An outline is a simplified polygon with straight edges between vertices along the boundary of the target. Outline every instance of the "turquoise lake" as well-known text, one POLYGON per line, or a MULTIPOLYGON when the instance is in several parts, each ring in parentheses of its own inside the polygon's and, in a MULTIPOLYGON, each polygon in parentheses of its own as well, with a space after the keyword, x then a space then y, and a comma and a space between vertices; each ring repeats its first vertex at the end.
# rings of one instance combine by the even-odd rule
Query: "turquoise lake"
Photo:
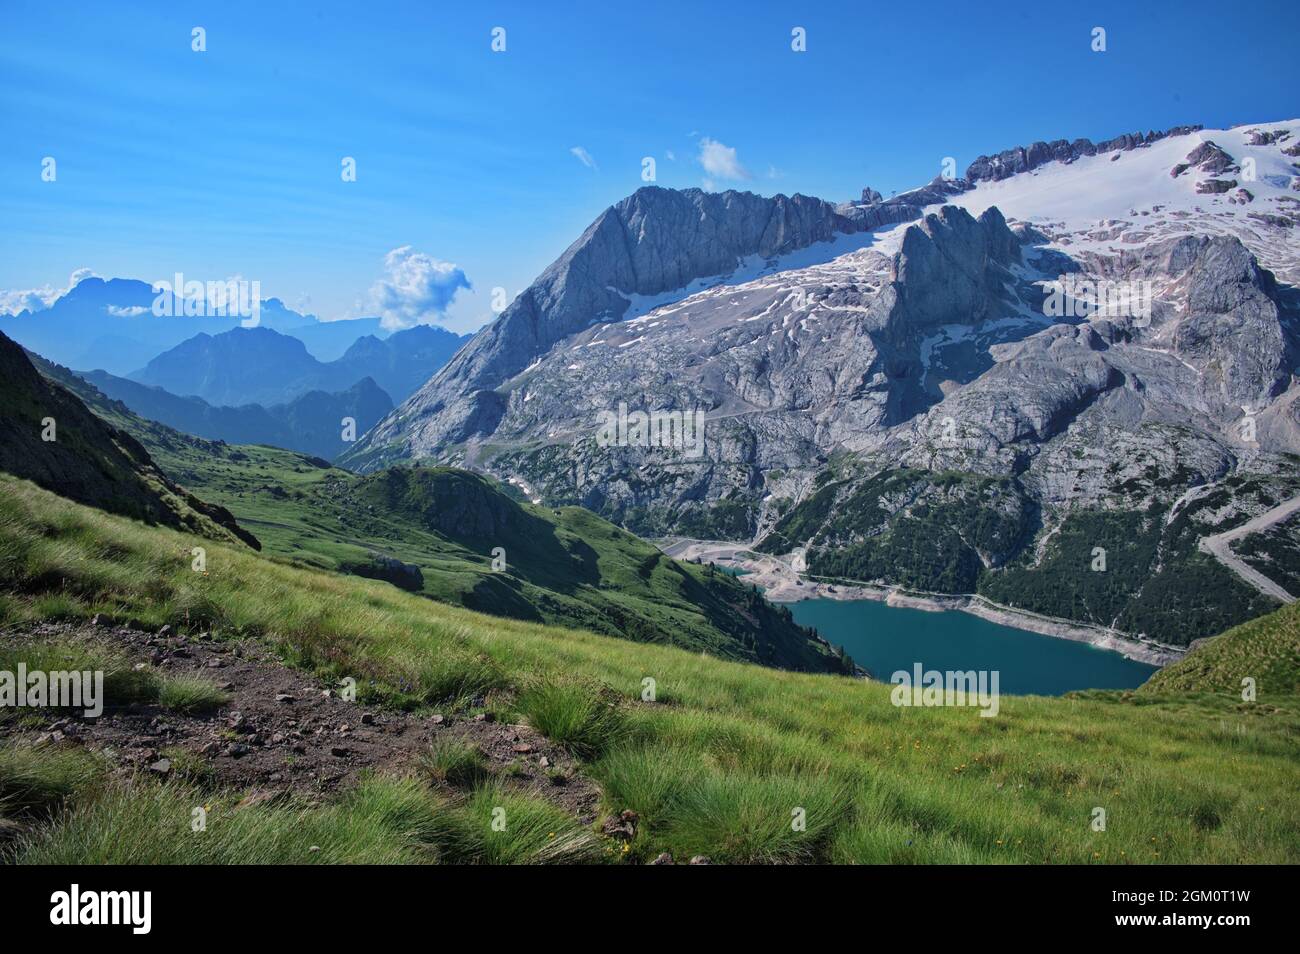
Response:
POLYGON ((961 611, 933 612, 889 606, 882 602, 815 599, 788 604, 797 623, 813 627, 832 643, 843 646, 856 662, 869 670, 876 679, 887 682, 894 671, 911 670, 918 661, 926 670, 998 670, 1001 693, 1058 695, 1071 690, 1136 688, 1157 668, 1078 642, 1033 633, 993 623, 961 611))

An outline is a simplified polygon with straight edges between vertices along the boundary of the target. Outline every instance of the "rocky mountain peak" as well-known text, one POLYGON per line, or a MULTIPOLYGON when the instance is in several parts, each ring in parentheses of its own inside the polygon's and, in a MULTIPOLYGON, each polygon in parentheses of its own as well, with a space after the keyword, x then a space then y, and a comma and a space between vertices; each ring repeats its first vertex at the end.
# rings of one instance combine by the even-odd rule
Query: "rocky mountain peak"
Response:
POLYGON ((896 305, 890 322, 909 333, 947 323, 974 323, 993 313, 1007 299, 1002 285, 1009 276, 1005 270, 1020 259, 1020 243, 996 206, 985 210, 978 219, 960 207, 948 205, 907 229, 891 267, 891 280, 896 292, 896 305))
POLYGON ((1077 477, 1074 450, 1092 436, 1152 427, 1190 427, 1193 437, 1161 437, 1160 466, 1193 447, 1199 476, 1209 480, 1225 458, 1300 448, 1295 392, 1294 242, 1283 228, 1264 229, 1226 201, 1196 197, 1192 181, 1167 174, 1185 156, 1213 166, 1251 156, 1259 166, 1255 205, 1293 203, 1279 135, 1263 147, 1243 145, 1245 131, 1180 128, 1103 141, 1073 140, 1011 150, 964 179, 940 179, 887 199, 869 186, 856 201, 834 205, 808 198, 645 188, 606 210, 540 279, 415 396, 383 421, 343 463, 365 470, 410 457, 462 463, 526 483, 544 500, 576 502, 650 532, 741 538, 771 518, 772 501, 800 497, 831 455, 844 452, 1001 478, 1022 474, 1048 504, 1101 493, 1097 479, 1077 477), (625 405, 630 409, 697 411, 707 416, 703 453, 689 460, 669 458, 660 448, 593 446, 597 415, 625 405), (1049 311, 1043 293, 1063 274, 1079 278, 1083 300, 1123 284, 1124 303, 1146 302, 1149 313, 1049 311), (1259 416, 1255 445, 1240 438, 1244 406, 1259 416), (778 256, 830 237, 826 255, 778 256), (649 468, 665 477, 651 484, 639 477, 649 468), (707 505, 727 500, 723 521, 707 505))
MULTIPOLYGON (((803 195, 765 197, 732 190, 718 193, 646 186, 605 210, 551 266, 443 369, 359 445, 349 460, 368 467, 375 450, 400 433, 422 446, 457 443, 493 430, 505 409, 493 392, 564 338, 598 323, 620 320, 628 311, 632 296, 654 296, 682 289, 701 279, 730 274, 748 258, 770 259, 829 239, 876 226, 887 216, 862 212, 803 195)), ((913 219, 920 211, 909 206, 904 212, 913 219)))
POLYGON ((1069 141, 1062 139, 1049 142, 1038 141, 1026 146, 1018 146, 991 156, 982 155, 969 165, 964 178, 973 183, 981 181, 998 181, 1019 173, 1030 171, 1049 162, 1071 163, 1081 157, 1140 148, 1170 137, 1186 135, 1200 131, 1203 127, 1199 125, 1185 125, 1171 128, 1165 131, 1136 132, 1095 143, 1085 137, 1069 141))

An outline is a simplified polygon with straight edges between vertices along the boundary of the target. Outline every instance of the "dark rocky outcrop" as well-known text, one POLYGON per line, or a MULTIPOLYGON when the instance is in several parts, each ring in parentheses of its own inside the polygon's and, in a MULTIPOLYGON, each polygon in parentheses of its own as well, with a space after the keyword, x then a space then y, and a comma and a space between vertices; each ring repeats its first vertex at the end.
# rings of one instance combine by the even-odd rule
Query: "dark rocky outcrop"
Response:
POLYGON ((991 316, 1006 299, 1002 286, 1009 277, 1006 268, 1020 259, 1020 244, 996 206, 985 211, 978 220, 957 206, 945 206, 937 213, 927 215, 921 223, 908 229, 893 265, 893 295, 885 298, 892 307, 888 327, 910 335, 938 325, 954 322, 974 323, 991 316))
POLYGON ((1223 194, 1237 187, 1238 184, 1236 180, 1228 180, 1208 179, 1197 182, 1195 191, 1199 194, 1223 194))
POLYGON ((1145 134, 1138 132, 1095 143, 1085 138, 1068 141, 1063 139, 1050 142, 1039 141, 1027 146, 1020 146, 1001 152, 994 156, 980 156, 966 169, 965 178, 971 182, 1002 180, 1012 175, 1032 170, 1052 161, 1070 163, 1081 157, 1140 148, 1169 137, 1189 134, 1201 130, 1200 125, 1174 127, 1162 132, 1152 131, 1145 134))
POLYGON ((1277 228, 1289 229, 1294 227, 1295 223, 1294 219, 1288 216, 1277 215, 1268 213, 1248 213, 1248 218, 1265 225, 1277 228))
POLYGON ((1247 132, 1248 137, 1247 141, 1249 145, 1256 146, 1267 145, 1284 141, 1290 137, 1290 130, 1275 130, 1269 131, 1251 130, 1247 132))
POLYGON ((340 563, 339 570, 344 573, 385 581, 407 591, 418 592, 423 588, 423 574, 419 566, 405 562, 383 554, 371 553, 368 561, 347 561, 340 563))
POLYGON ((1210 175, 1217 175, 1227 172, 1236 172, 1239 168, 1231 156, 1211 140, 1206 140, 1199 145, 1186 156, 1186 162, 1189 166, 1193 166, 1210 175))
POLYGON ((228 540, 240 540, 260 550, 256 537, 239 527, 233 516, 223 508, 203 502, 169 480, 156 466, 145 449, 130 435, 111 426, 92 414, 77 396, 42 376, 18 345, 0 333, 0 469, 72 500, 123 516, 228 540))

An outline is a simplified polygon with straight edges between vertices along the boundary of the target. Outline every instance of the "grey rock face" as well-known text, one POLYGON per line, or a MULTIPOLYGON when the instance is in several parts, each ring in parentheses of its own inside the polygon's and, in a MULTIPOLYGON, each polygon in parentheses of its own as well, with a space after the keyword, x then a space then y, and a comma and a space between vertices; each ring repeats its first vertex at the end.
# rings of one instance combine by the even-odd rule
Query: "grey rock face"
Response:
POLYGON ((579 502, 650 532, 688 531, 737 538, 770 520, 770 502, 802 494, 833 451, 849 447, 884 465, 1020 478, 1044 506, 1095 505, 1152 471, 1192 482, 1216 479, 1237 455, 1297 447, 1296 402, 1284 399, 1295 364, 1294 325, 1281 288, 1234 236, 1192 236, 1069 262, 1066 268, 1121 280, 1145 277, 1156 284, 1151 318, 1101 317, 1053 325, 1026 315, 1041 304, 1021 239, 992 208, 977 220, 957 208, 946 208, 906 230, 895 255, 849 276, 826 267, 694 297, 672 314, 581 334, 545 360, 511 393, 508 412, 494 439, 516 447, 486 464, 524 477, 547 498, 579 502), (574 416, 571 409, 609 407, 621 400, 653 407, 706 408, 708 441, 699 461, 655 450, 596 447, 590 439, 591 417, 574 416), (1257 441, 1242 442, 1238 428, 1246 403, 1259 415, 1257 441), (803 283, 811 304, 807 313, 788 305, 793 284, 803 283), (963 365, 970 342, 987 348, 989 364, 963 365), (734 522, 699 524, 722 506, 734 522), (1116 434, 1143 434, 1124 444, 1116 434))
POLYGON ((971 385, 962 389, 929 412, 919 426, 919 433, 926 436, 905 453, 910 463, 938 470, 951 468, 991 474, 1008 473, 1021 469, 1021 456, 1063 432, 1073 419, 1102 393, 1123 384, 1123 375, 1100 354, 1106 345, 1089 326, 1056 325, 1017 344, 1012 356, 998 363, 971 385))
POLYGON ((1050 142, 1036 142, 1028 146, 1021 146, 1001 152, 994 156, 980 156, 968 166, 964 178, 972 182, 1001 180, 1016 174, 1029 171, 1052 161, 1070 163, 1081 157, 1116 151, 1129 151, 1172 136, 1186 135, 1198 131, 1203 127, 1196 125, 1174 127, 1166 131, 1126 134, 1094 144, 1085 138, 1068 141, 1063 139, 1050 142))
POLYGON ((1294 355, 1277 297, 1278 291, 1272 276, 1261 268, 1239 240, 1231 237, 1200 238, 1180 240, 1176 256, 1190 255, 1193 260, 1186 277, 1188 314, 1178 325, 1173 338, 1174 350, 1179 356, 1202 371, 1209 386, 1218 388, 1227 403, 1260 407, 1282 392, 1291 377, 1294 355))
POLYGON ((363 441, 348 459, 358 466, 390 457, 386 444, 398 443, 396 456, 417 455, 494 431, 506 408, 492 392, 561 340, 596 323, 616 321, 626 313, 631 295, 651 296, 681 288, 698 279, 730 273, 747 257, 771 258, 827 240, 919 214, 919 210, 897 206, 843 207, 801 195, 768 198, 741 192, 708 193, 695 189, 679 191, 647 186, 601 214, 582 236, 488 327, 478 334, 450 363, 363 441))
POLYGON ((1248 143, 1253 146, 1258 146, 1267 145, 1284 141, 1291 136, 1291 130, 1276 130, 1272 131, 1251 130, 1248 136, 1248 143))
MULTIPOLYGON (((785 507, 805 497, 832 457, 1021 481, 1038 507, 1103 506, 1156 472, 1176 484, 1217 479, 1244 457, 1300 449, 1300 415, 1294 291, 1257 263, 1251 248, 1288 268, 1287 231, 1262 221, 1256 229, 1222 218, 1225 202, 1162 210, 1161 206, 1067 228, 1045 216, 1010 226, 996 207, 977 218, 952 205, 920 219, 921 208, 973 190, 975 179, 939 180, 889 199, 867 188, 859 201, 833 206, 811 200, 644 190, 603 214, 579 241, 442 373, 374 432, 351 465, 371 468, 408 455, 467 465, 515 481, 540 500, 583 504, 642 532, 744 539, 772 525, 785 507), (1155 292, 1149 316, 1046 317, 1043 284, 1065 273, 1088 280, 1148 282, 1155 292), (598 417, 622 406, 629 411, 703 413, 705 438, 696 456, 657 446, 602 446, 596 439, 598 417), (801 252, 798 267, 771 259, 830 238, 827 254, 801 252), (750 278, 711 279, 743 259, 750 278), (1246 414, 1254 415, 1255 439, 1241 438, 1246 414)), ((1023 167, 1105 151, 1137 149, 1187 128, 1093 143, 1079 141, 1023 150, 1023 167)), ((1203 143, 1188 158, 1219 167, 1226 152, 1203 143)), ((999 174, 993 162, 979 176, 999 174)))
POLYGON ((895 435, 903 459, 918 466, 998 474, 1024 468, 1042 446, 1063 433, 1088 410, 1120 427, 1132 428, 1147 420, 1194 424, 1211 433, 1231 435, 1245 405, 1257 411, 1285 392, 1296 365, 1296 323, 1275 280, 1234 236, 1193 236, 1160 242, 1105 264, 1113 278, 1147 275, 1172 302, 1162 302, 1145 327, 1131 317, 1097 317, 1077 325, 1058 325, 997 350, 998 364, 895 435))
POLYGON ((1005 269, 1019 259, 1020 243, 996 208, 989 208, 978 221, 956 206, 946 206, 937 214, 928 215, 919 226, 907 229, 900 252, 894 262, 891 288, 895 301, 890 320, 910 332, 941 324, 960 316, 964 323, 976 323, 1008 304, 1003 288, 1010 275, 1005 269))
POLYGON ((975 160, 963 180, 937 178, 927 185, 886 200, 877 191, 864 188, 861 201, 836 205, 803 196, 765 198, 748 193, 644 188, 606 210, 560 258, 449 363, 362 440, 343 460, 344 465, 368 470, 399 459, 434 455, 494 433, 509 411, 509 400, 501 393, 507 382, 565 339, 597 324, 617 321, 627 314, 631 296, 658 296, 733 271, 742 260, 778 256, 841 235, 852 235, 919 218, 922 208, 970 190, 980 180, 1003 178, 1054 161, 1070 162, 1085 154, 1139 148, 1167 137, 1192 133, 1201 127, 1185 126, 1163 132, 1133 133, 1095 144, 1085 139, 1039 143, 975 160))
POLYGON ((734 501, 733 533, 749 534, 763 495, 782 492, 790 474, 810 474, 825 463, 829 449, 906 420, 919 407, 938 398, 919 357, 924 338, 947 325, 968 327, 1025 307, 1010 269, 1021 267, 1022 243, 995 208, 976 219, 956 207, 946 207, 905 230, 892 256, 865 249, 822 266, 777 273, 737 286, 722 286, 691 296, 689 306, 581 330, 496 392, 503 405, 489 441, 472 460, 499 473, 519 476, 546 499, 579 503, 622 520, 641 510, 706 511, 721 501, 734 501), (661 448, 599 447, 594 440, 596 415, 623 405, 633 410, 703 411, 705 441, 697 458, 661 448))
POLYGON ((1208 174, 1215 175, 1230 171, 1234 172, 1238 171, 1238 167, 1231 156, 1211 140, 1205 140, 1187 155, 1186 161, 1189 166, 1193 166, 1208 174))
POLYGON ((1196 193, 1201 194, 1212 195, 1225 193, 1237 187, 1238 184, 1236 180, 1229 180, 1208 179, 1197 182, 1196 187, 1196 193))
POLYGON ((1292 229, 1295 225, 1295 220, 1287 216, 1283 216, 1266 213, 1250 213, 1247 217, 1264 225, 1281 229, 1292 229))

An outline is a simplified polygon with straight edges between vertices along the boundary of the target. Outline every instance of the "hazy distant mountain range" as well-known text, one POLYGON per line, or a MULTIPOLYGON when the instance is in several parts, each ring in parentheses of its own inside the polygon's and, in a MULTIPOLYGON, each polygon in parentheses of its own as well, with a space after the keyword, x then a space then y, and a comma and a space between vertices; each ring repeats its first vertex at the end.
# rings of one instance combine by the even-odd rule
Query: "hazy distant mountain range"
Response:
POLYGON ((308 391, 288 402, 267 407, 254 403, 235 406, 214 405, 197 396, 179 396, 156 386, 145 385, 98 370, 77 374, 110 398, 120 401, 138 415, 200 437, 235 444, 267 444, 331 459, 350 446, 343 438, 342 419, 350 417, 355 421, 355 435, 361 435, 394 407, 390 396, 367 376, 349 388, 340 392, 308 391))
MULTIPOLYGON (((0 330, 18 343, 52 361, 74 368, 100 368, 122 377, 144 366, 152 358, 200 332, 213 335, 241 326, 239 317, 156 317, 151 310, 156 296, 150 283, 131 279, 90 277, 79 282, 46 309, 0 317, 0 330)), ((389 334, 375 317, 325 322, 289 309, 277 298, 262 300, 258 326, 292 334, 320 361, 333 361, 360 337, 367 335, 383 338, 389 334)))
POLYGON ((142 384, 161 387, 176 395, 200 397, 213 404, 232 405, 247 403, 275 404, 288 402, 310 391, 341 392, 368 376, 398 404, 411 394, 457 351, 466 339, 439 327, 421 326, 397 332, 385 339, 369 334, 357 339, 337 360, 320 362, 298 338, 266 327, 232 329, 215 335, 201 333, 160 354, 127 377, 142 384))
POLYGON ((469 339, 438 327, 420 326, 390 334, 375 317, 323 322, 287 308, 277 299, 262 300, 258 327, 243 328, 238 317, 158 317, 150 309, 156 294, 146 281, 89 277, 79 282, 45 310, 0 317, 0 330, 40 358, 82 371, 75 372, 142 416, 203 437, 235 443, 265 443, 332 459, 345 448, 343 418, 353 418, 358 437, 419 387, 469 339))

